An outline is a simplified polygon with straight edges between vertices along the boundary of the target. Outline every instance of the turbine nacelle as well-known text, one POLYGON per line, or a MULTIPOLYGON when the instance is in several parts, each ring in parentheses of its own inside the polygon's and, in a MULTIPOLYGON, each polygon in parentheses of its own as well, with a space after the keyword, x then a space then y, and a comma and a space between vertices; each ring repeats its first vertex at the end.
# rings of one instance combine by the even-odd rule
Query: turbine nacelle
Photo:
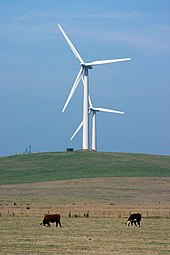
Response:
POLYGON ((92 107, 89 107, 90 114, 93 110, 93 112, 99 112, 99 110, 92 107))
POLYGON ((80 65, 84 70, 85 68, 92 69, 94 67, 89 64, 84 63, 80 63, 80 65))

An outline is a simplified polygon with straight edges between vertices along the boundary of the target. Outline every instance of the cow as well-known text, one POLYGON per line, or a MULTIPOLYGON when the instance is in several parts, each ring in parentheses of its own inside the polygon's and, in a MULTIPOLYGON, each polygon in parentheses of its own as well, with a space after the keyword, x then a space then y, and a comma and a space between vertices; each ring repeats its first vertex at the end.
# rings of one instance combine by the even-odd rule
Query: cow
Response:
POLYGON ((136 227, 138 223, 139 228, 140 226, 141 218, 141 214, 139 213, 133 213, 135 214, 131 214, 128 219, 126 223, 126 224, 129 228, 130 223, 133 227, 133 223, 134 223, 136 227))
POLYGON ((56 223, 56 227, 57 227, 59 223, 60 227, 63 227, 61 225, 60 218, 60 214, 46 214, 44 217, 43 222, 39 224, 43 225, 41 224, 43 224, 45 228, 46 223, 49 227, 51 227, 50 223, 56 223))

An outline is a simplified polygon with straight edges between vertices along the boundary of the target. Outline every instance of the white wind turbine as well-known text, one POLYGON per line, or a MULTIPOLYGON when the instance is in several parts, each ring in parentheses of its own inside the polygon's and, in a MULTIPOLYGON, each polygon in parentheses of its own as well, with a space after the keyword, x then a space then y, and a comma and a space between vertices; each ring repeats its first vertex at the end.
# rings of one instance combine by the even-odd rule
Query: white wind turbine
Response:
MULTIPOLYGON (((96 150, 96 128, 97 130, 96 125, 96 113, 99 112, 113 113, 118 114, 124 114, 124 112, 111 109, 95 107, 93 107, 90 97, 89 98, 89 116, 92 112, 92 150, 96 150)), ((85 122, 82 121, 70 139, 71 141, 83 126, 83 123, 85 122)))
POLYGON ((88 115, 88 99, 89 89, 88 74, 88 70, 93 68, 93 66, 95 66, 105 64, 120 62, 124 61, 131 60, 130 58, 117 59, 105 60, 101 60, 89 62, 84 62, 80 55, 66 34, 60 25, 58 23, 58 26, 63 35, 71 49, 73 53, 80 62, 80 69, 77 76, 69 95, 63 108, 62 112, 64 112, 76 89, 81 79, 82 78, 83 78, 84 88, 84 93, 83 112, 83 136, 82 149, 89 149, 89 132, 88 128, 89 124, 88 115))

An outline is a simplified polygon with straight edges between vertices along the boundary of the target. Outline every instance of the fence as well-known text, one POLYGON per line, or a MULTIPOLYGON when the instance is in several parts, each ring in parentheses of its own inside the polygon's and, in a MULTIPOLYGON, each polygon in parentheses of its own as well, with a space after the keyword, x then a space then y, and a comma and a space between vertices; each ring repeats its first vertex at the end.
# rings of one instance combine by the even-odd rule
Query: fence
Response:
POLYGON ((106 218, 126 218, 132 213, 136 212, 140 212, 144 218, 170 218, 170 208, 150 208, 144 207, 138 208, 132 207, 134 208, 128 208, 124 207, 124 208, 116 206, 96 206, 92 205, 88 206, 73 205, 47 206, 38 206, 38 207, 34 205, 33 206, 29 205, 23 206, 25 205, 18 205, 10 206, 8 205, 4 206, 0 205, 0 217, 42 217, 46 214, 60 213, 62 217, 75 217, 75 218, 79 217, 106 218))

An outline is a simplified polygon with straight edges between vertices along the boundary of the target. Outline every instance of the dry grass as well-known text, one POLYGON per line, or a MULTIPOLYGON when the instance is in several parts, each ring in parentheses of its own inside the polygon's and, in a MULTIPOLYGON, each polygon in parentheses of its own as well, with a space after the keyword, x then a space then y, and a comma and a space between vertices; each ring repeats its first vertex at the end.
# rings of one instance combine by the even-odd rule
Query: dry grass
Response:
POLYGON ((6 218, 1 217, 0 220, 1 229, 0 234, 0 254, 5 255, 16 255, 20 254, 25 255, 32 254, 36 255, 45 254, 59 254, 63 255, 70 254, 76 255, 89 254, 99 255, 118 254, 146 254, 150 255, 165 254, 170 254, 170 241, 169 237, 170 219, 143 219, 141 228, 135 227, 126 227, 122 219, 113 219, 109 218, 105 219, 93 218, 66 218, 62 219, 63 228, 57 228, 53 225, 51 228, 39 226, 40 217, 23 217, 19 218, 15 217, 14 218, 10 217, 6 218))
POLYGON ((170 221, 170 177, 146 178, 114 177, 116 178, 101 178, 76 180, 58 181, 42 183, 10 185, 0 185, 0 215, 0 254, 5 255, 17 255, 64 254, 64 255, 71 254, 77 255, 88 254, 100 255, 111 254, 130 254, 134 255, 143 254, 153 255, 162 254, 170 254, 170 241, 169 237, 170 221), (61 214, 63 228, 57 228, 53 226, 50 228, 44 228, 38 224, 42 221, 44 213, 53 213, 57 212, 61 214), (143 217, 141 228, 133 227, 127 228, 124 223, 130 212, 137 212, 141 212, 143 217), (82 217, 89 212, 89 218, 82 217), (70 212, 72 217, 68 218, 70 212))
POLYGON ((5 216, 9 215, 21 216, 26 215, 31 216, 38 215, 36 216, 44 215, 44 213, 60 211, 60 212, 64 217, 68 217, 69 211, 72 214, 77 214, 82 216, 85 213, 90 212, 90 216, 95 217, 119 217, 117 216, 127 217, 130 211, 140 211, 146 216, 153 216, 170 217, 170 177, 148 178, 113 177, 111 178, 101 178, 76 180, 58 181, 42 183, 10 185, 0 185, 1 202, 0 209, 0 213, 5 216), (14 207, 14 202, 17 204, 14 207))

